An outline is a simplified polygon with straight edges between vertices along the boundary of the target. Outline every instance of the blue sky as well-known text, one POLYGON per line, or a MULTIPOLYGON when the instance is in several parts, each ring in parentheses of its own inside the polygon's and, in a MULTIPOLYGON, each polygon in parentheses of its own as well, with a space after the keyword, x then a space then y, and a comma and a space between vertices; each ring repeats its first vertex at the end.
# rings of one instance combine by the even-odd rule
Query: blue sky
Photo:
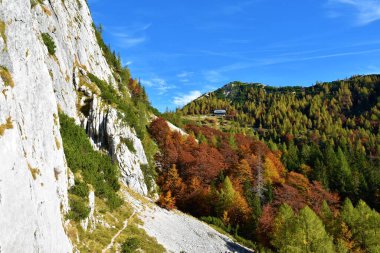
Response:
POLYGON ((206 0, 141 0, 137 1, 123 0, 88 0, 95 23, 104 25, 104 40, 120 53, 124 64, 128 65, 133 76, 140 79, 147 91, 152 104, 161 111, 178 107, 204 93, 218 88, 231 81, 259 82, 274 86, 295 85, 309 86, 318 81, 330 81, 344 78, 357 74, 380 73, 380 0, 206 0))

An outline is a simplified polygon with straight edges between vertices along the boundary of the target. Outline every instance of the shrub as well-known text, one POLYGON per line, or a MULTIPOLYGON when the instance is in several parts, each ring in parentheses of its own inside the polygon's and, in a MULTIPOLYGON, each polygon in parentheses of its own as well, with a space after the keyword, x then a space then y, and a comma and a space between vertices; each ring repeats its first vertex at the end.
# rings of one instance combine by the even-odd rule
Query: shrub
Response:
POLYGON ((219 218, 210 216, 206 217, 201 217, 200 219, 205 222, 209 224, 215 225, 216 226, 220 228, 226 232, 229 233, 233 232, 232 231, 232 229, 230 225, 226 226, 225 225, 223 221, 219 218))
POLYGON ((138 249, 140 241, 136 238, 128 238, 122 245, 122 253, 131 253, 138 249))
POLYGON ((80 182, 76 180, 75 183, 75 185, 70 189, 70 193, 77 195, 84 198, 87 198, 89 194, 89 188, 86 183, 82 182, 80 182))
POLYGON ((42 33, 42 37, 43 41, 47 48, 50 55, 54 55, 56 51, 56 46, 54 41, 52 37, 47 33, 42 33))
POLYGON ((81 200, 83 199, 71 198, 70 199, 69 203, 70 207, 70 210, 68 214, 68 218, 77 221, 79 221, 84 219, 87 218, 90 212, 90 208, 89 207, 85 205, 84 201, 81 200))

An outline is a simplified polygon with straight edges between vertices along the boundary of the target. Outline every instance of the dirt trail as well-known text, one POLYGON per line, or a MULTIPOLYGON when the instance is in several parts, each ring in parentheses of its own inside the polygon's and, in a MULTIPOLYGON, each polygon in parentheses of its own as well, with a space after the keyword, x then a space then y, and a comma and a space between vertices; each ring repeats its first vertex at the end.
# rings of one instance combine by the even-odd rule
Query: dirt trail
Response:
POLYGON ((113 247, 114 243, 114 242, 116 239, 121 233, 122 232, 127 228, 128 224, 129 221, 133 218, 136 213, 136 209, 131 216, 124 221, 124 224, 122 228, 115 234, 111 240, 110 244, 105 248, 102 251, 102 253, 105 253, 113 247))

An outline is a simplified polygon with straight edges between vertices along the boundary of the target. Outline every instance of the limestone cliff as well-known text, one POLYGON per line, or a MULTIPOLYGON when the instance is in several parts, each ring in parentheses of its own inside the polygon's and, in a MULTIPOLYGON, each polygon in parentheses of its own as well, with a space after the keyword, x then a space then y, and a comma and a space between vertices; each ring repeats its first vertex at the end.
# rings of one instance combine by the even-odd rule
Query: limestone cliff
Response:
POLYGON ((71 252, 72 246, 65 233, 62 216, 68 211, 68 174, 59 129, 58 108, 82 125, 93 139, 94 146, 107 149, 119 164, 123 172, 124 180, 130 187, 143 194, 148 193, 139 164, 146 164, 147 160, 140 141, 131 128, 119 122, 116 111, 110 107, 104 106, 96 94, 86 93, 92 100, 90 114, 85 116, 77 110, 81 101, 83 89, 78 81, 81 72, 86 71, 116 86, 115 81, 96 39, 91 16, 85 0, 0 0, 0 7, 0 174, 0 252, 71 252), (134 152, 128 150, 127 146, 121 143, 121 138, 133 139, 134 152), (53 48, 49 48, 49 40, 53 42, 53 48))

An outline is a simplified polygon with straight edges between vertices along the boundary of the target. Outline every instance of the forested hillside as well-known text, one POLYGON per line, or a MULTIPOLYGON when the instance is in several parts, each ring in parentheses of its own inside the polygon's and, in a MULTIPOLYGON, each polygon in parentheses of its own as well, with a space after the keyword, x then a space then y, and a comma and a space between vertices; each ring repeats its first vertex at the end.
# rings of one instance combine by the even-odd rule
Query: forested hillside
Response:
POLYGON ((172 132, 164 119, 158 118, 151 123, 149 131, 161 150, 155 157, 160 165, 158 182, 161 192, 158 204, 168 209, 177 208, 201 219, 234 236, 238 241, 263 252, 270 250, 281 252, 378 252, 380 239, 379 234, 380 216, 375 210, 371 210, 364 202, 360 201, 354 206, 350 200, 346 199, 343 204, 338 194, 329 192, 319 182, 309 180, 302 174, 287 170, 281 161, 282 151, 272 151, 265 143, 247 135, 227 133, 208 127, 190 124, 185 127, 190 135, 184 136, 177 132, 172 132))
POLYGON ((161 190, 160 205, 169 208, 175 207, 192 214, 232 234, 243 241, 242 237, 248 239, 263 251, 270 250, 281 252, 378 252, 380 248, 379 242, 380 208, 380 136, 379 132, 380 106, 380 75, 369 75, 328 83, 319 83, 310 87, 268 87, 264 85, 233 82, 214 92, 206 94, 187 105, 183 109, 163 114, 165 118, 187 130, 188 138, 172 131, 161 118, 151 124, 149 131, 161 150, 157 158, 162 167, 158 181, 161 190), (225 117, 212 116, 213 110, 224 109, 228 112, 225 117))
POLYGON ((343 198, 348 197, 355 202, 362 198, 373 207, 380 211, 380 167, 379 163, 380 145, 379 123, 380 119, 380 75, 370 75, 366 76, 355 76, 346 80, 337 81, 329 83, 318 83, 310 87, 283 87, 279 88, 271 87, 260 84, 252 84, 233 82, 214 92, 207 94, 185 106, 182 110, 177 112, 177 120, 179 115, 209 115, 215 109, 227 109, 227 122, 231 125, 230 132, 244 132, 266 142, 272 151, 278 151, 282 154, 280 159, 288 170, 302 174, 312 181, 319 181, 325 188, 339 193, 343 198))

